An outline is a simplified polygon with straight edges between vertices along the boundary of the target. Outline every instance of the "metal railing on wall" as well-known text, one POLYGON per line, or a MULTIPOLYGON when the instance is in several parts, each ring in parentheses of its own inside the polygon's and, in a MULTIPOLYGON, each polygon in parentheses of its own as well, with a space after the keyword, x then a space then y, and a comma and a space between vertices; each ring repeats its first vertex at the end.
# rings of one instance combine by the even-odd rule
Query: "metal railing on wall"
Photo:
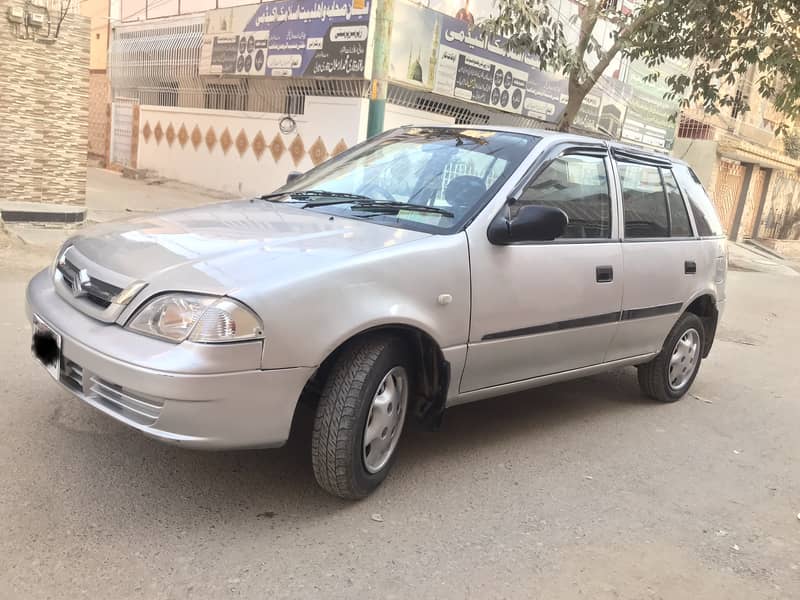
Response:
POLYGON ((303 114, 305 96, 356 97, 363 98, 368 96, 369 82, 362 80, 341 80, 200 75, 200 61, 204 28, 204 17, 195 16, 161 20, 142 24, 119 25, 114 29, 109 51, 109 69, 113 97, 135 98, 139 103, 148 105, 296 114, 303 114))
POLYGON ((392 104, 453 118, 456 124, 478 125, 487 124, 523 127, 526 128, 553 129, 555 125, 527 117, 496 110, 473 103, 461 101, 454 98, 442 96, 425 91, 408 88, 398 85, 390 85, 388 90, 387 101, 392 104))
MULTIPOLYGON (((199 74, 205 22, 202 14, 140 23, 123 24, 114 28, 109 51, 109 70, 113 97, 133 98, 146 105, 295 114, 303 114, 305 96, 314 96, 366 98, 369 94, 369 81, 361 79, 322 79, 216 76, 199 74)), ((387 101, 393 104, 453 118, 457 124, 493 124, 534 128, 553 128, 552 124, 463 101, 397 85, 390 85, 387 101)))

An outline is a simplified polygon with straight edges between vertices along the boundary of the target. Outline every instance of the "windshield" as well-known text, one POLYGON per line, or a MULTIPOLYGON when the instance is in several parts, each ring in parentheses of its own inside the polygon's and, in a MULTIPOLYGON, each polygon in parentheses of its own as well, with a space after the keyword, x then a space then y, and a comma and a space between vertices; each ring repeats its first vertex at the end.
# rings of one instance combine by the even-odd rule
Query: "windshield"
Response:
POLYGON ((407 127, 389 132, 364 143, 312 170, 265 198, 275 201, 299 203, 305 208, 350 218, 364 219, 383 224, 439 233, 454 232, 474 216, 498 190, 540 139, 532 135, 464 128, 407 127))

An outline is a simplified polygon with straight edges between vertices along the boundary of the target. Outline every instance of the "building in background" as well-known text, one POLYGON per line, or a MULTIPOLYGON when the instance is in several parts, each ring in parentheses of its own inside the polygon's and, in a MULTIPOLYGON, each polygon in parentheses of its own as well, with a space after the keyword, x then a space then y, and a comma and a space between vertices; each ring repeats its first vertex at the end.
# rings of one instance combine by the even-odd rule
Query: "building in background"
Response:
POLYGON ((80 14, 90 19, 89 99, 88 153, 90 157, 97 159, 105 159, 108 151, 110 120, 110 87, 107 70, 108 52, 112 20, 119 19, 120 0, 80 0, 80 14))
POLYGON ((717 115, 707 115, 699 108, 686 109, 682 114, 674 154, 690 163, 716 204, 723 226, 731 239, 741 240, 747 238, 776 239, 797 239, 800 235, 800 161, 791 157, 785 152, 783 139, 774 135, 775 128, 783 122, 783 116, 758 94, 756 70, 752 69, 728 90, 738 101, 730 108, 717 115), (750 106, 745 112, 743 106, 750 106))
POLYGON ((22 0, 6 0, 0 4, 0 139, 0 201, 4 220, 74 221, 83 219, 86 185, 89 53, 89 20, 77 14, 77 6, 55 1, 33 3, 22 0))
MULTIPOLYGON (((304 171, 365 138, 369 103, 375 10, 373 0, 271 0, 257 5, 236 0, 120 0, 119 21, 113 28, 110 49, 110 77, 113 99, 109 157, 114 162, 213 188, 245 193, 272 191, 293 171, 304 171)), ((731 238, 780 235, 794 206, 798 163, 787 157, 770 129, 777 117, 748 83, 737 92, 750 100, 751 112, 711 118, 693 109, 676 120, 678 101, 665 99, 665 89, 644 79, 650 70, 644 65, 617 58, 585 100, 575 124, 578 132, 622 141, 660 152, 672 152, 692 163, 717 204, 731 238)), ((389 77, 385 129, 405 124, 497 124, 552 129, 566 106, 568 84, 562 75, 540 71, 528 57, 507 53, 500 39, 480 37, 459 14, 466 8, 463 0, 430 0, 425 6, 406 0, 390 0, 392 24, 388 47, 389 77)), ((568 37, 578 37, 580 3, 574 0, 551 0, 568 37)), ((468 11, 477 22, 490 15, 492 0, 470 1, 468 11)), ((611 44, 613 23, 602 21, 596 43, 611 44)), ((685 71, 690 65, 669 62, 660 67, 664 75, 685 71)))
MULTIPOLYGON (((120 22, 113 26, 109 67, 113 99, 110 153, 111 163, 156 171, 163 175, 217 189, 245 193, 270 191, 283 183, 288 173, 306 169, 366 138, 373 48, 374 1, 366 0, 272 0, 257 5, 227 0, 121 0, 120 22)), ((528 57, 507 53, 500 39, 480 38, 458 14, 465 3, 432 2, 430 8, 404 0, 393 0, 391 7, 388 98, 384 129, 406 124, 498 124, 537 128, 553 128, 566 104, 566 82, 561 75, 541 72, 528 57)), ((663 113, 677 109, 668 105, 655 112, 650 105, 633 112, 636 120, 625 120, 633 93, 624 61, 617 60, 587 99, 577 121, 581 131, 605 137, 620 137, 662 151, 669 151, 675 127, 661 127, 663 113), (654 114, 661 121, 649 123, 654 114)), ((577 38, 579 4, 571 0, 554 0, 568 31, 577 38)), ((487 16, 491 0, 469 3, 469 11, 477 20, 487 16)))

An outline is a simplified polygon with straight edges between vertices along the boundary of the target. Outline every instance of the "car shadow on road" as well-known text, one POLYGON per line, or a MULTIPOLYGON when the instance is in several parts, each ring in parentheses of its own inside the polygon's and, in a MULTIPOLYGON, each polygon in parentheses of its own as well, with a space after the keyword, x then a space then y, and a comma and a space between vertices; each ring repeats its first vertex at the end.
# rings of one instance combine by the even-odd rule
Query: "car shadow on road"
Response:
POLYGON ((548 436, 562 429, 571 427, 578 421, 586 423, 613 413, 629 411, 639 407, 651 406, 652 402, 640 394, 634 369, 619 369, 607 373, 568 382, 541 387, 517 393, 453 407, 446 412, 442 429, 432 435, 415 431, 405 441, 405 446, 412 448, 413 461, 424 461, 427 456, 435 455, 439 458, 453 455, 455 461, 461 451, 486 445, 518 443, 520 437, 548 436))
MULTIPOLYGON (((156 501, 161 515, 189 527, 195 518, 185 514, 199 509, 210 515, 226 515, 226 520, 241 515, 245 522, 259 519, 270 521, 281 515, 296 525, 300 519, 307 525, 355 505, 329 496, 315 484, 310 459, 310 444, 313 415, 307 410, 296 421, 291 438, 284 447, 276 449, 227 452, 198 452, 164 445, 115 424, 112 435, 96 437, 91 444, 80 445, 83 460, 89 464, 113 460, 115 471, 122 469, 125 477, 133 477, 146 498, 140 508, 147 511, 156 501)), ((447 411, 442 428, 438 432, 408 431, 402 441, 397 470, 414 480, 414 469, 424 469, 431 460, 435 469, 464 469, 464 455, 486 452, 498 445, 513 447, 522 443, 521 439, 537 436, 540 443, 552 437, 555 443, 563 429, 580 424, 585 427, 597 419, 607 419, 609 414, 651 409, 653 403, 640 396, 633 369, 615 371, 583 379, 455 407, 447 411)), ((384 491, 380 490, 365 503, 379 502, 384 491)), ((128 500, 130 509, 137 512, 140 503, 128 500)), ((96 419, 107 418, 97 413, 96 419)))

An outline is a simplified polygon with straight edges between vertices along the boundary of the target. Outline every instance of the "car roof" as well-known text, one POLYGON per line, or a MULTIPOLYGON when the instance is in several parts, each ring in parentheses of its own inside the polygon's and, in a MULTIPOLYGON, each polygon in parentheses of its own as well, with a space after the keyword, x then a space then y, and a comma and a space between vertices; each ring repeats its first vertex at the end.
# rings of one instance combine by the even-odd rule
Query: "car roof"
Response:
POLYGON ((649 158, 659 162, 668 161, 674 164, 686 165, 685 161, 666 154, 659 153, 636 146, 602 138, 550 130, 500 125, 458 125, 439 124, 435 125, 424 125, 428 127, 451 129, 455 128, 505 132, 532 135, 545 138, 551 143, 564 142, 589 143, 603 143, 611 150, 615 149, 629 155, 641 157, 645 160, 649 158))

